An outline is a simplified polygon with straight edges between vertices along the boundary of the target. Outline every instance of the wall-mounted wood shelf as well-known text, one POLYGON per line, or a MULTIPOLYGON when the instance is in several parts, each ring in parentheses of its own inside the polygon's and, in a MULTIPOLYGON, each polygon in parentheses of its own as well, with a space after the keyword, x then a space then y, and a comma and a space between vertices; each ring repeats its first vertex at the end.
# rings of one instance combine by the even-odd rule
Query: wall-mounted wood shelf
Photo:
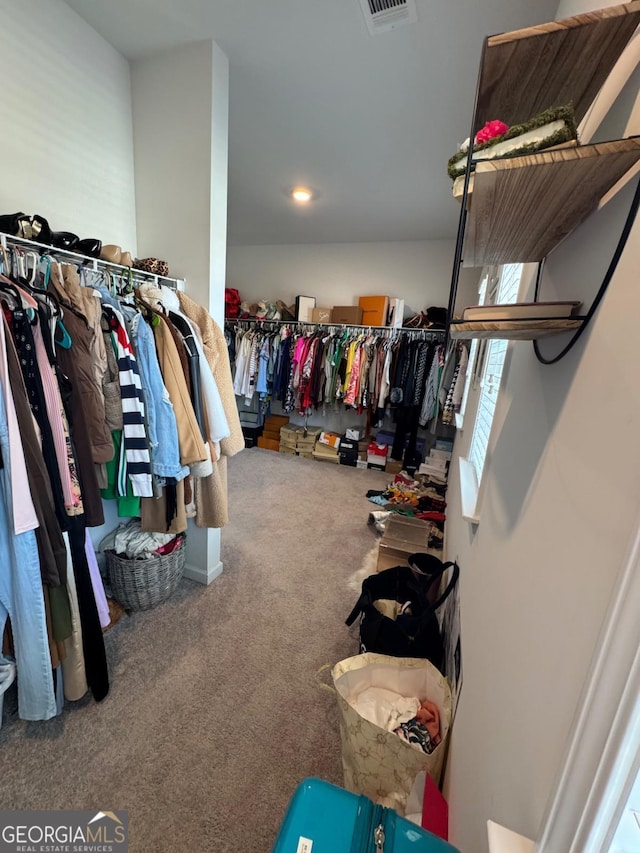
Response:
POLYGON ((545 257, 597 207, 602 197, 640 158, 640 136, 628 139, 545 151, 530 155, 476 163, 463 254, 465 266, 479 267, 494 264, 537 262, 545 257))
MULTIPOLYGON (((461 203, 448 309, 450 318, 454 313, 461 266, 476 267, 544 261, 548 254, 597 208, 603 198, 640 160, 640 137, 588 145, 559 147, 525 155, 467 162, 465 174, 454 181, 454 195, 461 203)), ((488 121, 498 119, 511 126, 526 122, 548 109, 572 104, 577 124, 584 117, 640 23, 640 0, 486 38, 483 45, 470 138, 488 121)), ((574 338, 559 357, 567 353, 586 327, 611 278, 609 273, 592 305, 580 319, 452 322, 448 330, 451 338, 534 339, 574 331, 574 338)), ((619 257, 629 232, 626 225, 614 259, 619 257)), ((631 222, 636 210, 635 197, 629 215, 631 222)), ((538 277, 535 300, 540 289, 538 277)))
POLYGON ((561 334, 579 329, 582 324, 582 319, 531 319, 492 321, 453 321, 450 326, 450 338, 455 339, 476 339, 525 340, 536 340, 540 338, 561 334))
POLYGON ((488 121, 498 118, 510 125, 526 121, 550 107, 573 104, 577 123, 582 119, 640 22, 640 0, 528 28, 492 36, 487 39, 481 64, 474 133, 488 121))

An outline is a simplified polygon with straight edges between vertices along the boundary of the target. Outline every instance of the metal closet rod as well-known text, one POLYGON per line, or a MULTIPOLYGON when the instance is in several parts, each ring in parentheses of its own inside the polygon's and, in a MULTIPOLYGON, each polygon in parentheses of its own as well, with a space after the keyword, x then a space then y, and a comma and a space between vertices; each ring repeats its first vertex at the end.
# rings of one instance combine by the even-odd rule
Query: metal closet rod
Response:
POLYGON ((183 289, 184 279, 178 279, 157 275, 140 269, 113 263, 103 259, 92 257, 20 237, 0 232, 0 244, 4 250, 10 245, 31 247, 41 255, 44 254, 59 255, 79 261, 86 267, 90 266, 93 271, 119 271, 121 274, 139 276, 152 280, 156 283, 168 283, 175 289, 183 289))
POLYGON ((345 324, 329 322, 327 323, 319 323, 297 320, 269 320, 257 318, 225 318, 225 323, 232 324, 252 324, 262 327, 269 325, 278 326, 306 326, 318 328, 334 328, 339 329, 379 331, 390 333, 410 333, 435 336, 440 337, 445 335, 445 329, 437 329, 406 327, 397 328, 386 326, 378 326, 351 324, 345 324))

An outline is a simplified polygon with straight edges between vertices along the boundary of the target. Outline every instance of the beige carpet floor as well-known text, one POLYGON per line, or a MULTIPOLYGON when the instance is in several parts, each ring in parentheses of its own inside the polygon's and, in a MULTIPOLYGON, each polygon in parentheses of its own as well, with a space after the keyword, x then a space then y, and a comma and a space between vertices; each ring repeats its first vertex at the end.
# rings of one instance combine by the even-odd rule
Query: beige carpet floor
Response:
POLYGON ((309 774, 341 783, 340 744, 335 700, 316 685, 317 668, 357 653, 357 637, 343 624, 357 596, 347 583, 375 542, 375 532, 367 524, 368 513, 376 507, 365 499, 367 489, 382 489, 389 479, 385 473, 342 467, 253 448, 229 460, 230 523, 221 536, 224 573, 206 589, 185 579, 172 599, 154 610, 126 615, 106 636, 112 684, 109 696, 101 705, 88 698, 66 707, 62 716, 46 723, 30 723, 17 719, 14 697, 8 694, 0 737, 0 809, 48 808, 128 809, 132 852, 205 850, 220 853, 263 853, 270 850, 286 806, 297 783, 309 774))

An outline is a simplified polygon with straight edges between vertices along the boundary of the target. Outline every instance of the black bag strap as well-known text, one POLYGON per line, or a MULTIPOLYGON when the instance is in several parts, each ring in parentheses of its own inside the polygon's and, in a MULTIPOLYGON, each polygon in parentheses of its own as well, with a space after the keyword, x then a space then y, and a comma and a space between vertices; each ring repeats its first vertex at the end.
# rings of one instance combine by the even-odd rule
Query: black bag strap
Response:
POLYGON ((422 619, 426 619, 436 612, 454 590, 459 578, 459 567, 456 561, 449 561, 443 564, 442 571, 437 573, 429 585, 429 588, 435 580, 439 580, 444 573, 451 567, 453 567, 452 575, 446 588, 442 594, 422 615, 422 619))
POLYGON ((369 597, 366 593, 362 592, 360 596, 348 618, 345 620, 345 624, 350 627, 355 621, 361 612, 363 608, 369 597))

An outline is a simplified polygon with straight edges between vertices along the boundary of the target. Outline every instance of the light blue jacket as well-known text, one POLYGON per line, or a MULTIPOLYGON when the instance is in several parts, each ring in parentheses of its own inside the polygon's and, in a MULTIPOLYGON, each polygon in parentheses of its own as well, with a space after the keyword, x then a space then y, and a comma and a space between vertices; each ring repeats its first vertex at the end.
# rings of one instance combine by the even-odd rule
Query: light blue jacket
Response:
POLYGON ((189 468, 181 465, 177 427, 174 409, 165 386, 159 366, 153 333, 139 312, 122 305, 121 309, 129 321, 132 342, 137 359, 142 387, 146 404, 152 473, 159 477, 183 480, 189 473, 189 468))

